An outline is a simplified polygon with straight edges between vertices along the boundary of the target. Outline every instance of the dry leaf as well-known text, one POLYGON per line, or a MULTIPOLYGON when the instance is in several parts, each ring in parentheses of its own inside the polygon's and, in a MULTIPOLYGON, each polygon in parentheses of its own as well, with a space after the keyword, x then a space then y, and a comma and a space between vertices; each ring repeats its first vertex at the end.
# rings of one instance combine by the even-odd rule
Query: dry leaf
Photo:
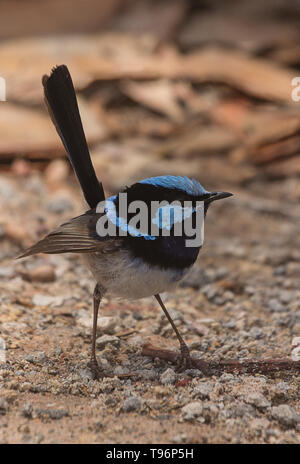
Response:
POLYGON ((178 52, 174 47, 164 46, 155 52, 156 41, 148 37, 140 38, 138 42, 134 37, 108 34, 104 35, 67 37, 52 37, 36 40, 23 40, 2 43, 0 47, 0 62, 4 71, 3 75, 8 81, 8 100, 39 101, 42 97, 40 81, 41 75, 48 72, 56 64, 65 63, 69 66, 77 88, 83 88, 95 80, 128 79, 155 79, 159 78, 178 79, 188 79, 194 82, 217 82, 226 84, 258 98, 293 104, 291 97, 291 81, 294 76, 293 72, 262 58, 254 58, 241 52, 211 46, 185 55, 178 52))
MULTIPOLYGON (((0 156, 4 157, 16 154, 26 154, 31 157, 38 157, 51 152, 53 155, 58 153, 62 154, 64 150, 61 142, 45 109, 43 113, 36 110, 18 106, 12 103, 5 102, 1 104, 0 119, 0 156)), ((87 138, 91 143, 95 143, 103 138, 105 134, 105 129, 88 105, 83 100, 79 101, 80 110, 87 138)))
POLYGON ((176 123, 182 122, 184 118, 184 113, 178 101, 177 102, 176 86, 170 81, 166 79, 162 79, 146 83, 130 82, 124 83, 121 88, 125 94, 134 100, 146 106, 167 116, 176 123))

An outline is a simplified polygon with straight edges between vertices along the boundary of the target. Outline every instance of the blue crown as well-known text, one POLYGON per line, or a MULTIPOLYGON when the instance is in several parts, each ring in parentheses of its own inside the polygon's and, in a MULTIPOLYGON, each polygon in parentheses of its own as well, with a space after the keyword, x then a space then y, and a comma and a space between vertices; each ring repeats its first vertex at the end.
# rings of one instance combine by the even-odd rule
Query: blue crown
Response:
POLYGON ((190 195, 195 196, 200 196, 209 193, 199 182, 194 179, 190 179, 186 176, 182 177, 183 176, 175 176, 167 175, 165 176, 160 176, 148 178, 140 181, 139 183, 146 184, 150 184, 158 187, 162 187, 170 189, 177 189, 182 191, 190 195))

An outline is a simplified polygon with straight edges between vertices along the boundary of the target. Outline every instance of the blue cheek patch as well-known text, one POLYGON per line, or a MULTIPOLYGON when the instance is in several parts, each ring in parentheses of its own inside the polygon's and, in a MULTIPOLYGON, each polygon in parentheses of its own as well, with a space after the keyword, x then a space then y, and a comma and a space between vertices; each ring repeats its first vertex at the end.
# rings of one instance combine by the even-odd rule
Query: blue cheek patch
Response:
POLYGON ((192 214, 196 211, 196 208, 191 206, 185 207, 180 206, 182 205, 175 205, 169 204, 171 205, 166 205, 159 208, 158 209, 155 216, 152 220, 152 224, 157 226, 160 230, 164 229, 170 231, 175 224, 184 222, 186 219, 190 218, 192 214))

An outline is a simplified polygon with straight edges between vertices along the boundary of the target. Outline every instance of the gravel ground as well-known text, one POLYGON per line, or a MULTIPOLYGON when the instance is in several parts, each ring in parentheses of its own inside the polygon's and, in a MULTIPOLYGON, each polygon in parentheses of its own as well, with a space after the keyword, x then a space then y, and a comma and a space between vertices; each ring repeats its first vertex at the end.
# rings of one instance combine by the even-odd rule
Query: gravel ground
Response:
MULTIPOLYGON (((299 384, 297 376, 282 371, 271 376, 223 374, 219 377, 204 378, 197 369, 178 374, 173 366, 159 360, 152 360, 141 355, 141 348, 145 341, 164 348, 177 349, 177 340, 153 298, 130 302, 104 298, 98 326, 98 358, 106 372, 115 375, 99 382, 92 380, 88 367, 92 318, 91 306, 92 280, 77 255, 39 256, 24 260, 12 260, 27 244, 31 244, 36 237, 83 210, 78 191, 73 184, 57 189, 50 188, 40 175, 30 175, 24 180, 0 175, 1 206, 0 225, 0 324, 1 336, 6 344, 6 363, 0 364, 0 443, 300 443, 300 415, 299 384)), ((246 205, 239 200, 239 194, 227 201, 211 207, 206 222, 206 243, 197 263, 190 274, 173 294, 164 294, 166 304, 194 355, 208 360, 287 357, 291 356, 293 338, 300 335, 299 263, 300 253, 299 225, 289 214, 299 201, 300 193, 291 179, 280 183, 256 183, 239 193, 255 194, 258 202, 246 205), (276 201, 275 211, 264 211, 264 199, 276 201)))

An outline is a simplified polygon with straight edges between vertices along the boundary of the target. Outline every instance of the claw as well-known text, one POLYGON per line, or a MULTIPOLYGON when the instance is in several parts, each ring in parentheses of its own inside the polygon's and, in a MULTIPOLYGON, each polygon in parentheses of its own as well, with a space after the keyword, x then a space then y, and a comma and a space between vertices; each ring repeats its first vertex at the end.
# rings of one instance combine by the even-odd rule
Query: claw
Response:
POLYGON ((192 361, 189 350, 188 346, 186 344, 182 344, 180 347, 180 353, 181 351, 179 358, 178 358, 177 372, 182 372, 188 369, 189 369, 193 368, 192 361))
POLYGON ((90 370, 91 368, 92 376, 93 380, 99 380, 105 377, 104 373, 103 372, 100 368, 98 363, 96 359, 92 359, 89 364, 90 370))
MULTIPOLYGON (((188 369, 193 369, 194 367, 192 358, 191 358, 189 349, 187 345, 183 343, 180 347, 181 352, 177 362, 178 364, 177 368, 177 372, 183 372, 188 369)), ((203 360, 201 360, 197 359, 197 369, 201 370, 202 374, 206 376, 210 376, 210 370, 207 363, 203 360), (199 364, 201 364, 200 368, 199 364)))

